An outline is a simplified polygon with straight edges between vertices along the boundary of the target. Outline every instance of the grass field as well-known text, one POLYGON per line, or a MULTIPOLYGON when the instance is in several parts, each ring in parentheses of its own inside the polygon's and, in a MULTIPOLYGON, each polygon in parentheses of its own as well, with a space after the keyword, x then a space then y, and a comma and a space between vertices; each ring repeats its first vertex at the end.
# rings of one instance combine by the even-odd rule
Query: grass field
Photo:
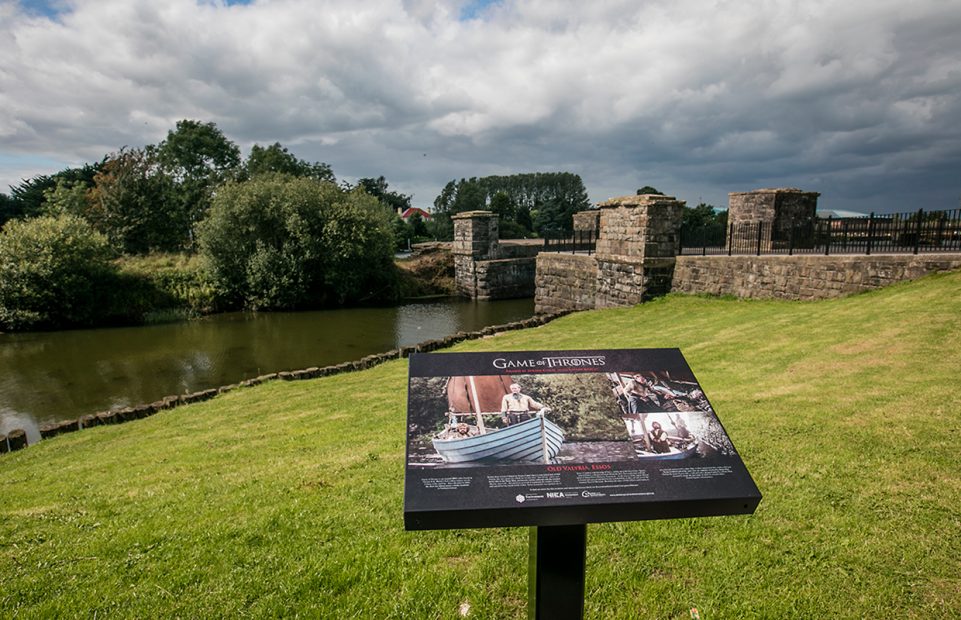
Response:
MULTIPOLYGON (((695 605, 703 618, 949 618, 961 613, 961 417, 957 376, 961 370, 961 273, 955 272, 839 300, 811 303, 746 301, 673 296, 638 307, 579 313, 540 327, 461 344, 453 350, 681 347, 765 497, 754 516, 592 525, 588 527, 587 618, 687 618, 695 605)), ((187 617, 458 618, 460 605, 469 604, 471 618, 521 618, 525 615, 527 530, 513 529, 406 533, 402 525, 406 363, 402 359, 362 372, 302 382, 277 382, 242 390, 135 422, 61 436, 0 458, 0 617, 187 617)))

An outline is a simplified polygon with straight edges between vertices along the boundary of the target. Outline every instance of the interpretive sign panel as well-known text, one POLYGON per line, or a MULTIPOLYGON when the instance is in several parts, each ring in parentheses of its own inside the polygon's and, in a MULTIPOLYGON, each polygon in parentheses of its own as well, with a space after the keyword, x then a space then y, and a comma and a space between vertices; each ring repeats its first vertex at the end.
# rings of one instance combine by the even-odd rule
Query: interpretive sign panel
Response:
POLYGON ((645 349, 417 354, 410 357, 405 492, 405 527, 409 530, 542 525, 566 525, 598 522, 753 513, 762 497, 679 349, 645 349))

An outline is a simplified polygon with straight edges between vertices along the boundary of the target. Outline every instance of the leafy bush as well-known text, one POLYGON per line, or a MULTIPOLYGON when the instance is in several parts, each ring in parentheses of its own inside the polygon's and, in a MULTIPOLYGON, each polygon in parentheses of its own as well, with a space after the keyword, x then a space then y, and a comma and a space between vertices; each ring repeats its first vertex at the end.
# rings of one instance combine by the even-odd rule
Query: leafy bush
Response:
POLYGON ((0 325, 7 329, 50 328, 93 324, 101 315, 115 272, 110 262, 111 250, 106 237, 96 232, 85 220, 73 215, 60 215, 8 221, 0 233, 0 325))
POLYGON ((203 259, 196 255, 169 253, 156 253, 144 256, 124 256, 117 261, 122 281, 115 300, 117 306, 126 309, 131 319, 136 320, 160 314, 182 317, 209 313, 218 309, 214 286, 203 259))
POLYGON ((207 218, 200 226, 198 237, 202 254, 208 261, 215 286, 226 302, 256 309, 290 309, 338 304, 392 300, 396 297, 396 279, 392 262, 394 241, 391 226, 392 214, 375 199, 360 191, 346 191, 331 183, 308 178, 279 175, 261 175, 241 183, 229 183, 219 188, 207 218))

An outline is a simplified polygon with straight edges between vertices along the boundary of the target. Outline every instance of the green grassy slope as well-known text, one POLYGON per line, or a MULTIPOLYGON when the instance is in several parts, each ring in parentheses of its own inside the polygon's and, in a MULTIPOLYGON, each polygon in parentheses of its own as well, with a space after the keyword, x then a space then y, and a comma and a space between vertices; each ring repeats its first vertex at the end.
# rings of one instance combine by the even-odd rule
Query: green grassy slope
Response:
MULTIPOLYGON (((673 296, 643 306, 575 314, 542 327, 464 343, 454 350, 572 348, 681 347, 765 497, 754 516, 594 525, 588 529, 587 617, 593 618, 687 618, 689 607, 697 606, 703 618, 945 618, 961 610, 961 411, 957 378, 961 365, 961 273, 950 273, 840 300, 812 303, 726 300, 673 296)), ((405 533, 402 524, 406 362, 397 361, 360 373, 238 390, 206 402, 165 412, 145 420, 62 436, 0 459, 0 616, 166 617, 291 616, 342 618, 455 618, 464 602, 474 618, 523 617, 526 600, 526 529, 405 533)))

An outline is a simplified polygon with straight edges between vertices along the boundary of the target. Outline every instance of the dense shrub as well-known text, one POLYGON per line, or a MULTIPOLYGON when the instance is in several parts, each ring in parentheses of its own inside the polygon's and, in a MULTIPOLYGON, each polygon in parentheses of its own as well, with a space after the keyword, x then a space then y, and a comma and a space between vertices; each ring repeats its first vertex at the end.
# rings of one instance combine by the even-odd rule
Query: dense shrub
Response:
POLYGON ((114 301, 118 308, 123 308, 132 320, 149 319, 153 316, 194 316, 204 314, 220 309, 215 294, 215 289, 203 259, 196 255, 172 253, 157 253, 144 256, 125 256, 117 260, 121 278, 114 301))
POLYGON ((394 241, 391 228, 391 213, 375 199, 360 191, 346 191, 329 182, 281 175, 265 175, 243 182, 226 184, 218 190, 207 218, 200 226, 198 236, 202 254, 208 262, 215 286, 226 302, 256 309, 291 309, 350 303, 394 300, 396 296, 396 279, 392 262, 394 241))
POLYGON ((106 237, 94 231, 86 221, 74 215, 60 215, 8 221, 0 233, 0 324, 6 329, 51 328, 92 324, 101 317, 115 273, 110 263, 111 251, 106 237))

